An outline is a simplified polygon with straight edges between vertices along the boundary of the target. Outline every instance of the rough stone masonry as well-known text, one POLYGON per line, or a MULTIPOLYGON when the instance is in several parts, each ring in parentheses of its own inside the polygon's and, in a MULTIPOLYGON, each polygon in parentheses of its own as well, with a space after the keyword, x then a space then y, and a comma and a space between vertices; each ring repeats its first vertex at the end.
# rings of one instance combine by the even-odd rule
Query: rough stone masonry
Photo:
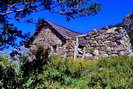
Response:
POLYGON ((81 57, 93 57, 97 58, 102 57, 110 57, 114 56, 127 55, 131 54, 132 52, 131 44, 127 33, 125 29, 123 27, 119 26, 117 26, 112 27, 106 27, 100 30, 96 30, 87 34, 87 35, 83 37, 86 41, 85 47, 83 48, 83 52, 84 51, 82 55, 84 55, 81 57))
POLYGON ((127 29, 123 25, 125 24, 129 27, 126 22, 128 20, 128 24, 131 22, 130 24, 130 28, 132 22, 129 20, 130 18, 128 18, 130 16, 129 14, 126 18, 128 19, 123 23, 119 25, 111 26, 107 26, 101 29, 97 30, 95 30, 86 34, 82 34, 74 32, 69 29, 63 27, 59 25, 53 23, 49 21, 43 20, 42 23, 44 25, 39 26, 38 31, 34 34, 31 45, 29 43, 31 51, 36 50, 38 45, 42 45, 45 49, 51 49, 50 55, 57 55, 64 58, 68 57, 81 58, 92 58, 97 59, 101 57, 110 57, 124 55, 128 55, 132 54, 132 49, 131 45, 130 40, 126 31, 127 29))

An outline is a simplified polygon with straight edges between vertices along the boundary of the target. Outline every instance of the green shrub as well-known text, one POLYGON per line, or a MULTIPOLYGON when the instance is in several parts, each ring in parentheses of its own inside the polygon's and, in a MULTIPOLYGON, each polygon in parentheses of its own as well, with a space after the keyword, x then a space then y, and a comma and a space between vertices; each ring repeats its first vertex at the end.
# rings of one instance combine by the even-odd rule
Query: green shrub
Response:
POLYGON ((96 70, 92 70, 93 74, 91 77, 92 77, 92 82, 90 82, 91 84, 89 85, 93 85, 92 84, 94 85, 90 87, 93 87, 98 85, 104 89, 132 89, 133 87, 132 85, 133 81, 133 61, 131 57, 131 59, 126 56, 120 56, 122 57, 117 57, 105 59, 99 61, 95 69, 96 70))
POLYGON ((37 86, 35 86, 36 89, 40 89, 44 88, 49 89, 74 89, 72 88, 81 89, 132 89, 133 87, 132 85, 133 81, 133 77, 132 79, 133 73, 133 62, 132 58, 128 58, 127 56, 120 56, 122 57, 107 58, 99 60, 94 60, 76 59, 78 60, 70 59, 62 59, 58 57, 52 57, 52 58, 48 60, 47 64, 43 66, 43 72, 37 75, 36 79, 42 81, 37 83, 37 86))
POLYGON ((10 57, 8 56, 0 55, 0 89, 15 89, 19 86, 16 84, 19 84, 19 79, 20 77, 17 72, 17 65, 15 61, 14 62, 10 62, 12 61, 10 57))
MULTIPOLYGON (((30 65, 28 64, 27 63, 28 67, 26 67, 25 66, 25 70, 21 70, 17 73, 14 68, 16 67, 10 67, 12 68, 11 70, 9 66, 7 67, 4 66, 4 68, 8 68, 8 70, 4 70, 0 69, 0 88, 9 89, 75 89, 73 88, 78 89, 133 89, 133 58, 128 58, 127 56, 115 57, 111 58, 107 58, 96 60, 76 59, 77 60, 71 59, 63 59, 59 57, 55 56, 47 60, 44 64, 40 63, 41 64, 37 63, 36 65, 36 61, 31 62, 30 65), (27 74, 27 72, 31 74, 25 75, 25 71, 27 74), (36 71, 36 70, 40 70, 41 71, 36 71), (31 68, 27 68, 30 67, 33 67, 31 68)), ((21 66, 24 67, 24 65, 21 66)))

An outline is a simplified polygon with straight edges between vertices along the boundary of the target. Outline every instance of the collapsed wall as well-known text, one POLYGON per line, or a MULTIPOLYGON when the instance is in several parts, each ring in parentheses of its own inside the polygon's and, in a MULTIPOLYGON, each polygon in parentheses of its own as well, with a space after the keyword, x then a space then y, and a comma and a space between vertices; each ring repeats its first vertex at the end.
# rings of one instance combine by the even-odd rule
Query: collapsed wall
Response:
MULTIPOLYGON (((68 39, 64 45, 58 45, 59 42, 58 41, 55 36, 54 38, 50 38, 54 36, 53 35, 45 34, 44 30, 41 30, 43 31, 39 33, 44 35, 38 35, 34 41, 36 44, 34 45, 39 44, 37 45, 41 44, 45 47, 50 46, 51 50, 51 55, 55 54, 61 57, 65 58, 70 57, 74 57, 75 59, 75 56, 81 58, 93 58, 97 59, 103 57, 110 57, 124 55, 128 55, 132 53, 132 49, 131 45, 130 40, 126 31, 122 26, 110 26, 103 28, 99 30, 95 30, 91 32, 90 32, 86 35, 78 36, 78 43, 77 40, 68 39), (51 44, 51 40, 57 46, 56 49, 51 44), (50 40, 46 40, 44 36, 48 36, 46 37, 50 40), (42 39, 44 40, 40 41, 42 37, 42 39), (56 42, 54 42, 55 40, 56 42), (58 43, 56 43, 57 41, 58 43)), ((31 48, 35 49, 33 45, 31 48)))
MULTIPOLYGON (((100 30, 96 30, 89 33, 85 36, 81 37, 84 38, 86 41, 84 49, 83 47, 82 57, 93 57, 97 58, 102 57, 110 57, 114 56, 127 55, 131 54, 132 52, 131 44, 127 33, 125 29, 124 28, 119 26, 120 27, 107 27, 100 30)), ((79 42, 80 44, 80 41, 79 42)))
POLYGON ((69 29, 64 28, 52 23, 52 26, 51 24, 45 27, 38 29, 41 29, 36 36, 35 36, 33 41, 31 45, 30 43, 30 49, 34 55, 39 45, 43 46, 44 49, 49 49, 50 51, 49 55, 57 55, 64 58, 71 57, 87 58, 89 57, 93 58, 108 57, 124 55, 132 55, 133 56, 131 44, 133 41, 130 42, 127 32, 129 30, 133 31, 133 14, 129 14, 124 20, 122 24, 115 26, 108 26, 104 28, 90 32, 87 34, 81 34, 68 31, 69 29), (61 38, 64 37, 64 39, 61 38))
POLYGON ((133 32, 133 13, 130 13, 126 16, 125 17, 123 20, 123 23, 124 27, 128 30, 132 30, 133 32))

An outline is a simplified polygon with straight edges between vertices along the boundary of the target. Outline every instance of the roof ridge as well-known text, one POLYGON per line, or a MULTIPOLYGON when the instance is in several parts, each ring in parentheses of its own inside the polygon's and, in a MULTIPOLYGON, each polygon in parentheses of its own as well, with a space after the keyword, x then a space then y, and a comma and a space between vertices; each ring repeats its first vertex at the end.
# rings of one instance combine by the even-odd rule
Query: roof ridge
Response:
POLYGON ((52 27, 52 29, 53 29, 62 36, 66 39, 71 39, 69 38, 75 39, 76 36, 81 34, 82 33, 75 32, 70 29, 67 28, 57 24, 51 21, 44 19, 43 19, 45 24, 45 21, 48 25, 52 27))
POLYGON ((63 26, 55 23, 55 22, 47 20, 48 19, 44 19, 44 21, 48 22, 49 24, 53 24, 61 27, 64 28, 69 31, 79 34, 82 34, 80 32, 76 32, 72 30, 69 28, 63 26))

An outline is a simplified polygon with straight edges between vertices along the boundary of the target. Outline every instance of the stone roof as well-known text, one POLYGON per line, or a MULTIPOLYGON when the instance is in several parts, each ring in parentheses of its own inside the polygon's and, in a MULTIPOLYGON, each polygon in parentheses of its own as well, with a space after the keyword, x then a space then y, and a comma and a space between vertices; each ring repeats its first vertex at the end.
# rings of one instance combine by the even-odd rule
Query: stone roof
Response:
MULTIPOLYGON (((70 39, 77 40, 75 38, 77 37, 75 36, 83 35, 77 32, 75 32, 69 29, 62 26, 56 24, 52 22, 45 20, 53 29, 51 29, 56 31, 62 36, 66 39, 70 39)), ((84 37, 79 37, 79 45, 85 47, 87 43, 87 39, 84 37)))
POLYGON ((45 20, 44 21, 49 24, 52 28, 52 30, 54 30, 59 34, 65 39, 74 39, 77 35, 81 35, 79 34, 81 33, 75 32, 69 29, 62 26, 56 24, 52 22, 45 20))

